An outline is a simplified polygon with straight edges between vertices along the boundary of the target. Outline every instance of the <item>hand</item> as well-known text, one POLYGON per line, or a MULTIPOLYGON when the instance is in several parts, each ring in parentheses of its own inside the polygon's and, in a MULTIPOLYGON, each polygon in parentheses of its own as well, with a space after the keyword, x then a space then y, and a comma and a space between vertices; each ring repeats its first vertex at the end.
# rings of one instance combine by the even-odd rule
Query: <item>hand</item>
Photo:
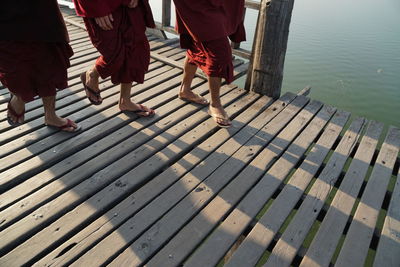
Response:
POLYGON ((129 8, 134 8, 138 6, 138 1, 140 0, 131 0, 129 4, 128 5, 129 8))
POLYGON ((108 15, 105 15, 107 16, 95 18, 95 22, 104 30, 112 30, 113 28, 113 24, 112 26, 113 19, 112 14, 108 15))

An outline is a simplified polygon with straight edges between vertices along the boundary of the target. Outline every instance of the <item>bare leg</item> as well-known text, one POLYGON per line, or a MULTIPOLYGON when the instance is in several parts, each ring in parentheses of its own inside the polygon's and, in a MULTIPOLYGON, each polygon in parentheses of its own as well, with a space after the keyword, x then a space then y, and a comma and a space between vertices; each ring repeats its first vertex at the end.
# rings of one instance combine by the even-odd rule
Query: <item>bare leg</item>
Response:
MULTIPOLYGON (((87 86, 95 91, 100 91, 99 86, 99 78, 100 76, 94 65, 93 67, 86 72, 86 86, 87 86)), ((102 98, 92 94, 91 93, 87 91, 86 93, 91 95, 88 95, 88 98, 89 97, 97 102, 102 100, 102 98)))
POLYGON ((119 107, 121 111, 127 111, 144 110, 144 112, 139 112, 138 115, 146 117, 154 114, 154 110, 148 108, 142 105, 137 104, 131 101, 131 91, 132 83, 121 83, 120 98, 119 103, 119 107))
POLYGON ((193 64, 190 64, 188 59, 186 56, 184 63, 184 69, 183 78, 179 93, 179 97, 196 103, 203 104, 208 104, 208 101, 204 98, 192 92, 191 87, 192 82, 197 70, 197 66, 193 64))
MULTIPOLYGON (((16 95, 14 95, 10 92, 12 94, 10 102, 11 108, 16 112, 14 113, 20 114, 24 113, 25 109, 25 103, 21 98, 16 95)), ((8 111, 7 115, 11 120, 12 122, 17 123, 23 123, 24 121, 24 116, 22 115, 17 118, 12 112, 8 111)))
POLYGON ((217 123, 224 126, 230 126, 231 122, 227 114, 223 108, 220 99, 220 91, 221 83, 222 79, 218 77, 209 77, 209 85, 211 96, 210 111, 217 123))
MULTIPOLYGON (((42 99, 44 107, 45 115, 45 124, 48 125, 59 127, 64 125, 67 124, 67 119, 57 116, 55 112, 55 96, 51 96, 47 97, 43 97, 42 99)), ((72 126, 63 129, 61 130, 71 132, 74 131, 77 127, 76 122, 72 122, 72 126)))

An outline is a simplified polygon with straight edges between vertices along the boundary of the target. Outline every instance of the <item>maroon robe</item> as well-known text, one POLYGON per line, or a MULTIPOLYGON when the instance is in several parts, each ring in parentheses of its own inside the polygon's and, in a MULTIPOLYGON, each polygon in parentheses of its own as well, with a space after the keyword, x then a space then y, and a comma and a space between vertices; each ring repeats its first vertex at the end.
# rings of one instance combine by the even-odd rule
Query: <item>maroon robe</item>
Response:
POLYGON ((155 27, 155 26, 148 0, 139 0, 139 5, 135 8, 128 8, 129 0, 74 0, 77 14, 84 17, 85 24, 92 42, 101 55, 96 62, 96 69, 103 79, 111 76, 111 79, 114 84, 136 82, 143 83, 145 73, 148 69, 150 58, 150 47, 145 33, 146 27, 155 27), (112 30, 103 30, 96 23, 94 18, 108 15, 112 14, 114 20, 112 30))
POLYGON ((56 88, 63 89, 67 87, 67 69, 70 65, 69 60, 73 53, 71 48, 68 43, 68 34, 56 0, 39 0, 35 1, 27 0, 2 0, 0 11, 0 81, 14 94, 19 96, 26 102, 33 100, 35 96, 46 97, 56 95, 56 88))
POLYGON ((233 79, 233 70, 231 49, 229 44, 228 37, 235 42, 240 42, 245 40, 245 32, 243 22, 244 0, 182 0, 174 0, 177 20, 176 29, 180 35, 181 47, 188 49, 187 54, 190 63, 195 64, 206 73, 209 77, 220 77, 225 79, 227 83, 231 83, 233 79))

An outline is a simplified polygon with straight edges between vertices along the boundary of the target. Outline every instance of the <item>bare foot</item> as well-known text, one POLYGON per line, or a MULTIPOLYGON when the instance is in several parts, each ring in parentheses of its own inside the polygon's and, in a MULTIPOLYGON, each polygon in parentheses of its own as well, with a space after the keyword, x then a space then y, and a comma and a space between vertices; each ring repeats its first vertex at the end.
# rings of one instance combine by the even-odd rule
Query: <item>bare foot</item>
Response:
POLYGON ((211 105, 209 105, 209 113, 213 118, 216 123, 221 127, 227 128, 225 127, 230 127, 232 124, 229 118, 229 117, 225 111, 222 106, 219 106, 215 107, 211 105))

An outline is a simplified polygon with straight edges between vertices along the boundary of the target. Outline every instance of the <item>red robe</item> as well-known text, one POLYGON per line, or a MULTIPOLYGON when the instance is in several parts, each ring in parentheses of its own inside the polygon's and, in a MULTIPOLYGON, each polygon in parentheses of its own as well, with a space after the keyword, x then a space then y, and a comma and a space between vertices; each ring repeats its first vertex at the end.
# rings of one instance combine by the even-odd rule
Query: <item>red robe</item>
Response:
POLYGON ((177 20, 176 29, 180 36, 181 47, 188 49, 187 54, 190 63, 195 64, 205 72, 210 77, 220 77, 225 79, 229 84, 233 79, 233 70, 231 50, 227 36, 234 42, 240 42, 245 40, 245 32, 243 22, 244 0, 174 0, 177 20))
POLYGON ((228 36, 233 42, 240 42, 245 40, 245 32, 243 23, 244 18, 243 14, 244 10, 244 0, 174 0, 177 16, 176 31, 181 34, 190 34, 193 39, 201 42, 219 39, 228 36))
POLYGON ((68 43, 68 34, 56 0, 1 0, 0 9, 0 81, 14 94, 19 96, 26 102, 33 100, 37 96, 44 97, 56 95, 56 88, 63 89, 67 87, 67 69, 70 65, 69 60, 73 53, 71 48, 68 43))
POLYGON ((145 33, 146 27, 155 27, 154 22, 148 0, 140 0, 138 7, 132 9, 125 6, 130 2, 127 0, 74 0, 77 14, 84 17, 85 24, 92 42, 101 55, 96 62, 96 68, 102 78, 104 79, 111 76, 111 79, 114 84, 135 82, 143 83, 145 73, 148 69, 150 58, 150 48, 145 33), (112 30, 102 30, 96 23, 94 18, 108 15, 112 14, 114 20, 112 30))

